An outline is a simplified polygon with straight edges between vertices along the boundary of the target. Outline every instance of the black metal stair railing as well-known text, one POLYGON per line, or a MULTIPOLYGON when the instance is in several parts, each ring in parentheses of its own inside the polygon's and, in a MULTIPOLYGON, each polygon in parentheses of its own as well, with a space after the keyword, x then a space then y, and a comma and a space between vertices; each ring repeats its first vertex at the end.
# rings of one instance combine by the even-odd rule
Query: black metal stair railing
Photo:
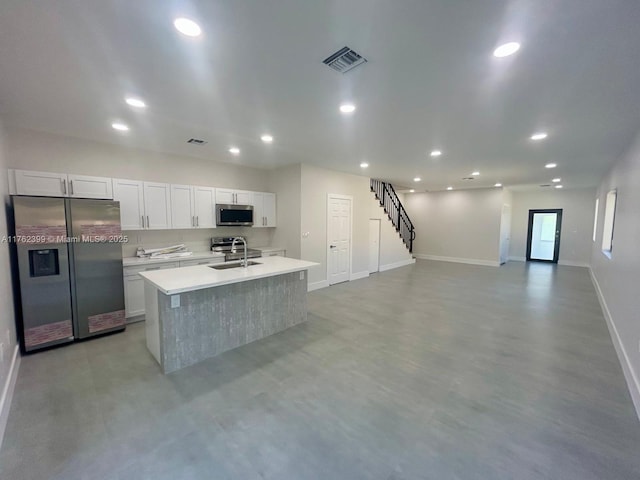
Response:
POLYGON ((392 185, 389 183, 374 179, 370 179, 370 188, 377 198, 392 222, 392 223, 410 252, 412 252, 413 242, 415 238, 415 229, 406 211, 392 185))

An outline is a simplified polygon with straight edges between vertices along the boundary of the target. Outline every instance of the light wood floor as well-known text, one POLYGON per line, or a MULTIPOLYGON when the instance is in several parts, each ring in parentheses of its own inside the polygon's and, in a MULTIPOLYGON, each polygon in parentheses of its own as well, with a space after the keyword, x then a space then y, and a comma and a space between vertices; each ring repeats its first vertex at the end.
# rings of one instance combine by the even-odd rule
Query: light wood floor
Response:
POLYGON ((309 293, 309 322, 165 377, 145 347, 144 325, 133 325, 124 333, 25 357, 22 362, 0 458, 0 478, 9 480, 44 479, 138 480, 147 479, 293 479, 308 480, 509 479, 608 480, 640 478, 640 428, 587 269, 539 264, 510 263, 500 269, 420 260, 415 265, 309 293))

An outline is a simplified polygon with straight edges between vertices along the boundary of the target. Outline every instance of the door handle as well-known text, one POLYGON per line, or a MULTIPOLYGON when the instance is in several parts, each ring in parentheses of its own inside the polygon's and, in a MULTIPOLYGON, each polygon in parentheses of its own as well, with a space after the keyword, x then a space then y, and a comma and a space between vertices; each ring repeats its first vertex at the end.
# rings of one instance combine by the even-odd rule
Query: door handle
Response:
POLYGON ((70 194, 72 195, 74 194, 73 185, 73 181, 71 180, 69 181, 70 189, 70 194))
POLYGON ((196 216, 196 226, 199 227, 199 216, 196 216))
POLYGON ((66 181, 65 179, 62 180, 63 190, 63 194, 65 195, 67 194, 66 181))
POLYGON ((146 216, 147 222, 147 228, 150 228, 149 220, 149 216, 148 215, 146 216))
POLYGON ((195 218, 196 217, 192 216, 192 227, 195 226, 195 218))
POLYGON ((142 227, 144 230, 145 226, 145 218, 143 214, 142 216, 142 227))

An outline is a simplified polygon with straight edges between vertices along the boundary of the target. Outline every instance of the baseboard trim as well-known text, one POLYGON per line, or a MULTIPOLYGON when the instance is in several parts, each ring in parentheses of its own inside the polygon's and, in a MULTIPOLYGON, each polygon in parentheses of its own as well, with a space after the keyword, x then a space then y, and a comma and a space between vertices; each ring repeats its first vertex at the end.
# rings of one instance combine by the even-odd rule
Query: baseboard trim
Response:
POLYGON ((0 398, 0 449, 2 445, 12 399, 14 391, 21 359, 19 352, 19 347, 17 344, 14 349, 14 353, 6 380, 3 388, 2 395, 0 398))
POLYGON ((423 254, 415 254, 415 257, 421 259, 439 261, 457 263, 476 265, 496 267, 499 267, 500 265, 499 261, 493 261, 476 259, 453 257, 437 256, 433 255, 423 254))
POLYGON ((590 265, 586 263, 580 262, 565 261, 559 260, 558 265, 578 267, 587 268, 591 267, 590 266, 590 265))
POLYGON ((605 318, 609 332, 625 377, 630 394, 639 420, 640 420, 640 382, 636 374, 630 361, 625 348, 621 340, 614 321, 612 317, 605 298, 595 275, 591 267, 589 267, 589 273, 605 318))
POLYGON ((370 272, 368 271, 362 271, 364 272, 351 273, 350 280, 351 281, 357 280, 361 279, 366 278, 370 275, 370 272))
POLYGON ((390 270, 410 265, 415 264, 415 257, 410 259, 379 266, 379 272, 387 271, 390 270))
POLYGON ((328 281, 326 280, 325 280, 317 282, 311 283, 308 284, 308 292, 314 291, 317 290, 328 287, 329 285, 328 281))

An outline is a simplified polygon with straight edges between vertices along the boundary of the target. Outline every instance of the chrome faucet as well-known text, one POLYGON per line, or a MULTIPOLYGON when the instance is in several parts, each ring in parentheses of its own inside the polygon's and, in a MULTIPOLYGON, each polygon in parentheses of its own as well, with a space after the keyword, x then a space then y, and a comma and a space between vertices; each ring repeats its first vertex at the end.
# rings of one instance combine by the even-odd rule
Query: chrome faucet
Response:
POLYGON ((244 248, 244 257, 241 261, 241 265, 246 268, 247 266, 248 268, 247 251, 247 247, 246 240, 242 237, 235 237, 232 242, 231 251, 235 253, 235 247, 236 241, 241 240, 243 244, 244 248))

